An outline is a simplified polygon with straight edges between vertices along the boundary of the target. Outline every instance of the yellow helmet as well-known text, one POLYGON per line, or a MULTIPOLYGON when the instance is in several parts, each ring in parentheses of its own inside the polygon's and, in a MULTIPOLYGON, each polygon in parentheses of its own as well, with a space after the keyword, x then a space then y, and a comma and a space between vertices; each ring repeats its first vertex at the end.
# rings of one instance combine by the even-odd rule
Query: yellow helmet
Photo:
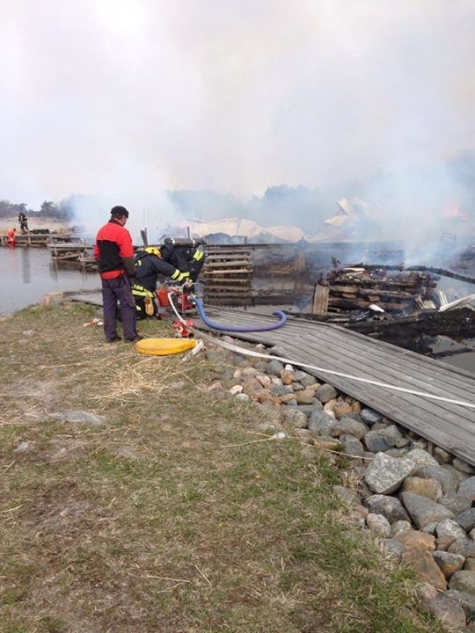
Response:
POLYGON ((158 257, 162 257, 161 252, 159 248, 151 246, 144 249, 149 254, 154 255, 158 257))

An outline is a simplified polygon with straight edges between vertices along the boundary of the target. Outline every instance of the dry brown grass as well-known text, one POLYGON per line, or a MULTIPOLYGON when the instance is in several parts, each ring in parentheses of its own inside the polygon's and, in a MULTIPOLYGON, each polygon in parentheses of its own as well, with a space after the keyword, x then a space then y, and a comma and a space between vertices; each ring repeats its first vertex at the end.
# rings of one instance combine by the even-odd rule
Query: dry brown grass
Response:
MULTIPOLYGON (((379 632, 388 628, 397 633, 435 632, 438 628, 418 613, 412 598, 410 577, 376 555, 375 545, 352 533, 346 513, 330 493, 329 485, 336 480, 335 472, 316 453, 310 464, 298 440, 274 441, 258 432, 259 424, 267 419, 262 408, 214 398, 207 390, 214 370, 203 354, 185 365, 179 357, 142 357, 126 344, 105 345, 101 329, 82 327, 94 314, 93 309, 72 304, 61 307, 29 309, 3 322, 0 346, 1 407, 0 412, 0 630, 4 633, 97 633, 101 631, 187 633, 245 632, 312 633, 379 632), (104 416, 105 422, 98 426, 66 421, 52 414, 79 409, 104 416), (17 451, 25 441, 29 450, 17 451)), ((172 327, 161 322, 145 324, 144 333, 170 335, 172 327)))

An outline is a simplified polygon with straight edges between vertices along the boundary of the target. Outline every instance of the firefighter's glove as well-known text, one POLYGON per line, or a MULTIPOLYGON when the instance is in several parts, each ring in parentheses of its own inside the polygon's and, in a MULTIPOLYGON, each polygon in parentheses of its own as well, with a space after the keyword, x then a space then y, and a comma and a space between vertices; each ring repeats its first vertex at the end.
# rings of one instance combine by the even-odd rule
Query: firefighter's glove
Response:
POLYGON ((189 280, 190 274, 189 272, 182 272, 178 270, 177 270, 172 274, 171 279, 174 281, 178 283, 184 283, 189 280))

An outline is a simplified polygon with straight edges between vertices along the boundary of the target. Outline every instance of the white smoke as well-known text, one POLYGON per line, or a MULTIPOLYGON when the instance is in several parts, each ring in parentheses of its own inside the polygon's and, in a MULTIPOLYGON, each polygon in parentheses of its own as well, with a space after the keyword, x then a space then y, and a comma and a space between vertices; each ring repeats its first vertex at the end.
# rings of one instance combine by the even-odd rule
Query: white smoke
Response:
MULTIPOLYGON (((416 221, 419 231, 437 231, 441 201, 464 198, 448 174, 440 178, 440 166, 464 149, 475 147, 475 80, 473 69, 475 3, 471 0, 300 0, 296 4, 283 0, 203 0, 194 3, 187 0, 81 0, 73 4, 54 0, 2 0, 0 7, 0 56, 9 62, 0 65, 1 116, 0 197, 38 207, 44 199, 60 200, 73 194, 88 193, 113 197, 111 204, 128 204, 149 217, 148 226, 160 226, 162 211, 172 215, 173 209, 135 199, 143 193, 156 198, 165 190, 187 189, 229 192, 247 199, 273 185, 325 187, 348 180, 369 181, 377 171, 393 173, 393 195, 386 198, 383 213, 387 233, 416 221), (419 188, 409 174, 422 172, 435 175, 419 188)), ((88 210, 96 228, 109 210, 88 210)), ((381 196, 377 185, 368 195, 381 196)))

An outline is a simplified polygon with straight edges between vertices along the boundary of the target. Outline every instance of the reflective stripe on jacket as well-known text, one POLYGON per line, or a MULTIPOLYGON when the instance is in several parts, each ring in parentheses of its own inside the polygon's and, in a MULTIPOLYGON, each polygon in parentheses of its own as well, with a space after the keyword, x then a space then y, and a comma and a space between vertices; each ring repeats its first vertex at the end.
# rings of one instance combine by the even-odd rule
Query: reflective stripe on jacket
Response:
POLYGON ((158 275, 161 275, 175 279, 180 273, 174 266, 155 255, 149 254, 145 252, 138 252, 135 258, 136 272, 136 277, 139 284, 143 286, 152 293, 156 288, 158 275))

